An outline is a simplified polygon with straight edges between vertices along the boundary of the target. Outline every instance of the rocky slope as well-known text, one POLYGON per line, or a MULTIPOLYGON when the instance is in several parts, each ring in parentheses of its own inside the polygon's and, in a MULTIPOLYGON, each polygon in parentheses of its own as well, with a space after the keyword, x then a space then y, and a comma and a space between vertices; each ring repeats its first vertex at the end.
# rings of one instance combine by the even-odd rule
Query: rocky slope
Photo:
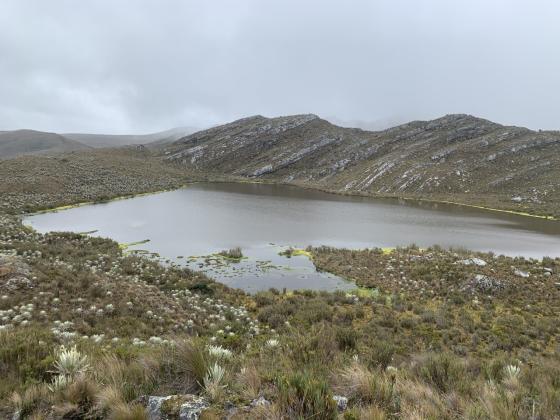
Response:
POLYGON ((446 116, 432 121, 416 121, 386 130, 373 132, 336 126, 314 115, 300 115, 268 119, 261 116, 250 117, 187 136, 165 147, 162 152, 168 160, 193 170, 318 187, 339 192, 406 196, 456 201, 552 215, 560 213, 555 205, 560 197, 560 188, 556 180, 560 178, 560 131, 532 131, 525 128, 505 126, 463 114, 446 116))

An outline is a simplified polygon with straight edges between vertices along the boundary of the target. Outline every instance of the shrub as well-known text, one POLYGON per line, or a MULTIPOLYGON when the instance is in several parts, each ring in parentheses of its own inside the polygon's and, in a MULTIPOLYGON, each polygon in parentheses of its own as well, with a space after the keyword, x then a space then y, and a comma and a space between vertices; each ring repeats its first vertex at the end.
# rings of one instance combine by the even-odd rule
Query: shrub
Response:
POLYGON ((375 341, 369 346, 367 351, 364 356, 364 357, 368 364, 372 367, 378 367, 384 370, 389 366, 392 361, 395 350, 395 348, 393 344, 386 341, 375 341))
POLYGON ((465 367, 458 359, 451 355, 446 353, 430 354, 421 360, 417 367, 417 372, 420 377, 427 382, 433 385, 440 391, 445 393, 454 390, 459 390, 463 389, 463 384, 466 379, 466 371, 465 367))
POLYGON ((349 327, 339 327, 336 331, 336 339, 339 349, 344 351, 348 350, 352 350, 356 349, 358 338, 358 334, 353 328, 349 327))
POLYGON ((183 341, 170 348, 166 348, 162 357, 162 369, 164 374, 177 392, 192 392, 204 387, 204 379, 208 373, 209 364, 205 348, 199 343, 188 341, 183 341))
POLYGON ((395 397, 394 380, 394 376, 389 377, 385 374, 373 373, 364 366, 359 363, 354 363, 336 374, 335 379, 337 392, 348 397, 353 402, 357 404, 374 404, 379 407, 383 407, 388 409, 393 412, 396 408, 397 401, 395 397))
POLYGON ((39 381, 48 380, 51 375, 48 371, 52 366, 54 359, 51 352, 54 338, 50 332, 38 327, 27 327, 6 331, 0 331, 0 374, 2 378, 0 382, 0 399, 7 396, 13 391, 18 389, 17 384, 31 383, 39 381))
POLYGON ((277 379, 278 394, 278 403, 283 413, 289 418, 318 418, 328 420, 337 418, 337 406, 326 382, 305 372, 293 374, 285 378, 281 378, 277 379))
POLYGON ((19 415, 13 418, 26 418, 41 405, 49 402, 50 398, 48 389, 43 384, 37 385, 30 385, 23 393, 14 392, 10 399, 11 408, 19 415))

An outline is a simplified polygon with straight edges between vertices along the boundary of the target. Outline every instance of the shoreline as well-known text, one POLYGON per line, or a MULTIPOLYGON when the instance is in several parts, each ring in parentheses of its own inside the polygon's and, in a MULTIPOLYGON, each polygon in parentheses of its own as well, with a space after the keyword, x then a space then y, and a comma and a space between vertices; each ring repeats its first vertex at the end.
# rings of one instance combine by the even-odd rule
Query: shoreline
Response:
POLYGON ((553 216, 549 216, 518 211, 489 207, 481 205, 465 203, 448 200, 441 200, 426 198, 392 195, 383 195, 363 194, 355 192, 344 192, 306 185, 279 182, 264 180, 251 180, 247 179, 231 180, 227 180, 213 179, 215 180, 197 181, 189 182, 176 187, 153 191, 141 192, 114 197, 106 200, 94 201, 85 201, 19 214, 26 216, 62 211, 87 205, 102 204, 122 200, 174 191, 186 188, 193 185, 205 183, 212 184, 249 184, 278 185, 322 192, 339 196, 360 197, 374 199, 385 199, 402 200, 412 202, 418 202, 463 207, 498 213, 502 213, 551 221, 560 221, 560 219, 553 216))

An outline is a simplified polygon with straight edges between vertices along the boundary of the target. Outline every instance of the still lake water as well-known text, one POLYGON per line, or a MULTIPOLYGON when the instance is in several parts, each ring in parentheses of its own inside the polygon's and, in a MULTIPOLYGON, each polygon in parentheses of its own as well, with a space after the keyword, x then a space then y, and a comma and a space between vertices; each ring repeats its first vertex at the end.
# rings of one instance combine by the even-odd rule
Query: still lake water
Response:
POLYGON ((290 246, 301 248, 311 245, 324 245, 353 248, 406 246, 413 243, 422 247, 435 245, 459 247, 502 254, 541 258, 545 256, 560 256, 560 222, 449 205, 369 198, 341 196, 286 186, 255 184, 209 183, 197 184, 179 190, 30 216, 25 221, 39 232, 58 231, 88 232, 96 230, 95 236, 109 237, 121 243, 151 240, 135 248, 158 253, 161 257, 205 272, 218 281, 251 292, 271 288, 331 290, 354 288, 353 284, 327 273, 318 272, 305 256, 287 258, 277 254, 290 246), (241 247, 248 258, 239 263, 216 263, 215 259, 199 258, 237 246, 241 247))

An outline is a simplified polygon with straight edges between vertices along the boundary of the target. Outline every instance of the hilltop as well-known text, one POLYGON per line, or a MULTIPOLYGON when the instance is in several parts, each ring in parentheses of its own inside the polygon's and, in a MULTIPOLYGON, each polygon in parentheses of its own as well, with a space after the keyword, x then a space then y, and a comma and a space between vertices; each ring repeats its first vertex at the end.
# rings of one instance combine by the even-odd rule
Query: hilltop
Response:
POLYGON ((55 133, 42 132, 33 130, 18 130, 10 131, 0 132, 0 159, 6 159, 25 154, 56 153, 73 151, 89 149, 89 146, 67 138, 55 133))
POLYGON ((161 147, 197 130, 190 127, 178 127, 168 130, 150 134, 134 135, 91 134, 77 133, 70 133, 60 134, 26 129, 0 132, 0 159, 8 159, 23 155, 47 155, 84 150, 95 148, 113 148, 131 145, 146 145, 150 147, 161 147))
POLYGON ((130 135, 98 134, 76 133, 66 133, 62 135, 65 137, 83 143, 89 146, 97 148, 118 147, 130 145, 144 145, 153 144, 154 146, 161 145, 178 140, 178 139, 197 131, 194 127, 177 127, 167 130, 149 134, 130 135))

